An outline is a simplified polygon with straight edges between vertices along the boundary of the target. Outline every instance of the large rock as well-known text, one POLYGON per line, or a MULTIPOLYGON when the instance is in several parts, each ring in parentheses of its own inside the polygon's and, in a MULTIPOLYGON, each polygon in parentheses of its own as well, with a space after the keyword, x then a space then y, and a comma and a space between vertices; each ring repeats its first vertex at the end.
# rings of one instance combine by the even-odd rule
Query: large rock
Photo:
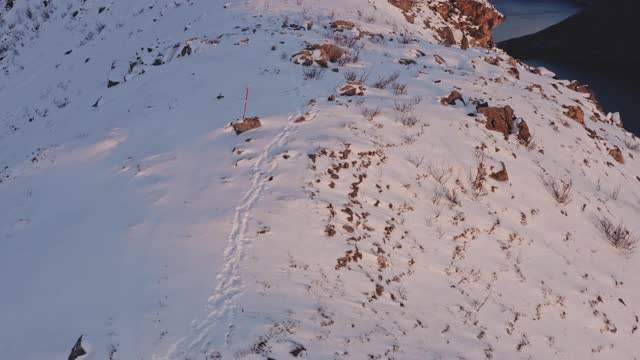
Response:
POLYGON ((502 170, 490 174, 489 177, 495 180, 500 182, 504 182, 509 181, 509 176, 507 171, 504 162, 501 163, 502 167, 502 170))
POLYGON ((456 44, 455 36, 454 35, 452 29, 447 26, 444 27, 438 30, 438 33, 441 38, 441 42, 444 46, 450 47, 456 44))
POLYGON ((514 125, 514 113, 513 109, 509 105, 504 107, 482 107, 478 109, 478 112, 484 115, 487 118, 486 127, 489 130, 496 131, 502 133, 506 138, 512 133, 514 125))
POLYGON ((81 335, 77 340, 72 348, 72 349, 68 357, 68 360, 75 360, 81 357, 82 356, 87 354, 86 350, 83 348, 82 343, 83 336, 81 335))
POLYGON ((412 9, 414 5, 415 1, 413 0, 388 0, 389 3, 399 8, 404 11, 408 11, 412 9))
POLYGON ((335 30, 336 31, 353 30, 355 28, 355 24, 353 22, 344 20, 337 20, 331 23, 331 28, 335 30))
POLYGON ((343 96, 362 96, 366 90, 366 88, 362 82, 355 81, 351 81, 349 82, 338 89, 338 93, 343 96))
POLYGON ((609 155, 620 164, 624 164, 625 162, 622 152, 619 147, 615 146, 614 148, 609 150, 609 155))
POLYGON ((240 122, 233 124, 233 127, 237 135, 239 135, 245 132, 261 127, 261 122, 258 117, 255 117, 251 118, 246 118, 244 119, 240 122))
POLYGON ((461 93, 455 90, 451 92, 451 94, 446 97, 445 97, 440 100, 443 105, 455 105, 455 102, 459 100, 464 104, 465 104, 465 102, 461 93))
POLYGON ((462 24, 462 29, 473 38, 479 46, 486 47, 492 45, 492 31, 495 27, 504 22, 505 18, 492 6, 487 1, 467 0, 453 0, 453 5, 461 14, 469 19, 470 24, 462 24))
POLYGON ((293 55, 294 63, 306 66, 310 66, 315 63, 323 67, 327 67, 329 63, 334 63, 347 54, 346 52, 338 46, 333 44, 315 44, 309 46, 305 49, 293 55))

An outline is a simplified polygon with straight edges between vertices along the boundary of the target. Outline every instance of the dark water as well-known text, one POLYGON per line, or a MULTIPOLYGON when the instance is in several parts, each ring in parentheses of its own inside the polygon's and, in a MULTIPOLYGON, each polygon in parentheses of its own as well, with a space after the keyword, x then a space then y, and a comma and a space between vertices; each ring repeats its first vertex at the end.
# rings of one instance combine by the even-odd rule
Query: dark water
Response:
MULTIPOLYGON (((554 72, 562 79, 577 80, 592 87, 596 96, 603 106, 606 112, 619 112, 626 129, 640 136, 640 102, 634 102, 634 92, 637 93, 637 83, 630 75, 609 68, 605 74, 600 70, 594 70, 577 63, 565 63, 533 58, 525 58, 524 61, 530 65, 538 67, 542 66, 554 72)), ((507 16, 506 22, 495 30, 495 37, 499 41, 534 33, 563 20, 582 10, 571 1, 559 0, 494 0, 493 2, 500 11, 507 16)))

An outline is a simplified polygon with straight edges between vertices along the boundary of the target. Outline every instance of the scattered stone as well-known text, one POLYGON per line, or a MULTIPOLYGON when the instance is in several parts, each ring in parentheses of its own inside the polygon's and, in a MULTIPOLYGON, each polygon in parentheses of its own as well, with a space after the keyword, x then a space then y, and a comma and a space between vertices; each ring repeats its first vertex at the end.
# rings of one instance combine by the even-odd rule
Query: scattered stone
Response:
POLYGON ((239 135, 245 132, 261 127, 261 122, 258 117, 255 117, 251 118, 246 118, 244 119, 240 122, 233 124, 233 127, 237 135, 239 135))
POLYGON ((466 35, 463 35, 461 42, 461 48, 462 50, 466 50, 470 48, 470 44, 468 39, 466 35))
POLYGON ((343 49, 336 45, 330 44, 315 44, 309 46, 305 49, 293 55, 294 63, 303 65, 304 66, 310 66, 315 63, 323 67, 328 67, 328 63, 335 63, 347 53, 343 49))
POLYGON ((488 63, 495 66, 498 66, 500 61, 498 58, 490 57, 486 57, 482 59, 488 63))
POLYGON ((121 83, 118 81, 108 80, 108 82, 107 87, 110 88, 118 85, 121 83))
POLYGON ((510 67, 512 68, 508 69, 508 73, 512 76, 519 80, 520 79, 520 75, 519 70, 515 67, 510 67))
POLYGON ((434 58, 437 63, 441 65, 446 64, 446 62, 440 55, 434 54, 434 58))

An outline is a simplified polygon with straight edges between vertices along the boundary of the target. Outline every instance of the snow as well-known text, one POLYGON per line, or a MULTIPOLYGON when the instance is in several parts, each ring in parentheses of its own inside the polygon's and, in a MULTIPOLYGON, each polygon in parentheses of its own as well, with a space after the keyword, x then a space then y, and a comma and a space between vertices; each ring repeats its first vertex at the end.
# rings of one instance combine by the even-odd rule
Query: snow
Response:
MULTIPOLYGON (((639 191, 637 152, 626 145, 637 141, 564 81, 533 73, 519 63, 520 81, 508 74, 508 55, 499 50, 446 48, 435 43, 432 31, 407 23, 401 13, 385 1, 232 1, 151 1, 104 2, 88 0, 80 6, 68 0, 50 4, 49 18, 21 34, 24 46, 0 62, 5 73, 0 88, 0 213, 0 315, 0 354, 10 359, 64 359, 80 334, 93 349, 87 359, 140 359, 291 358, 293 352, 310 359, 632 358, 638 354, 638 255, 613 248, 596 228, 596 218, 606 216, 638 233, 639 191), (307 44, 325 43, 331 19, 349 19, 365 30, 386 35, 384 43, 364 40, 358 63, 333 65, 317 79, 304 80, 304 68, 289 59, 307 44), (528 124, 534 140, 529 146, 486 129, 470 98, 482 98, 492 106, 510 105, 528 124), (329 101, 349 71, 368 75, 366 95, 329 101), (492 173, 505 164, 511 180, 503 184, 488 178, 479 191, 472 188, 479 152, 492 173), (263 126, 237 136, 228 124, 241 117, 247 82, 251 91, 248 116, 259 116, 263 126), (573 179, 573 202, 558 205, 542 178, 573 179), (562 106, 580 103, 585 112, 585 124, 602 139, 591 139, 581 125, 565 116, 562 106), (397 96, 391 88, 376 89, 372 83, 395 72, 409 93, 397 96), (458 88, 467 105, 444 106, 438 100, 458 88), (607 153, 615 145, 624 151, 626 164, 617 164, 607 153), (312 31, 281 28, 285 16, 290 24, 314 23, 312 31), (406 29, 416 41, 401 45, 397 36, 406 29), (370 122, 362 114, 364 108, 381 110, 370 122), (187 57, 175 52, 189 42, 194 52, 187 57), (484 62, 483 57, 503 58, 498 67, 484 62), (416 59, 417 65, 399 65, 398 58, 416 59), (418 121, 412 127, 400 123, 411 115, 418 121), (593 122, 594 113, 611 121, 593 122), (164 65, 152 65, 162 52, 164 65), (621 187, 620 197, 611 196, 617 185, 621 187), (121 83, 107 89, 107 79, 121 83), (395 109, 406 103, 406 115, 395 109), (447 62, 438 65, 435 53, 447 62)), ((6 34, 13 18, 0 26, 6 34)), ((429 11, 421 15, 441 22, 429 11)), ((14 29, 27 29, 22 21, 14 29)))

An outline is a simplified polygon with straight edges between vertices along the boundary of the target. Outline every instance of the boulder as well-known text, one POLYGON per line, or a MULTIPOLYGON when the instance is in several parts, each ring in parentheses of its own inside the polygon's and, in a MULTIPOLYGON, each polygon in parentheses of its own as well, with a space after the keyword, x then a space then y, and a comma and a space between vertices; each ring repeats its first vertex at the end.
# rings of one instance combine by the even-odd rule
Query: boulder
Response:
POLYGON ((335 30, 336 31, 353 30, 355 28, 355 24, 353 22, 344 20, 337 20, 331 23, 331 28, 335 30))
POLYGON ((562 107, 568 110, 564 113, 567 117, 568 117, 583 125, 584 125, 584 113, 581 107, 576 105, 565 105, 562 107))
POLYGON ((478 108, 478 112, 484 115, 487 118, 486 127, 488 130, 495 131, 502 133, 506 138, 512 133, 514 125, 514 113, 513 109, 509 105, 504 107, 486 107, 478 108))
POLYGON ((334 63, 347 54, 344 50, 338 46, 333 44, 315 44, 309 46, 304 50, 297 53, 292 56, 294 63, 303 65, 304 66, 310 66, 315 63, 323 67, 327 67, 329 62, 334 63))
POLYGON ((455 90, 451 92, 451 94, 446 97, 441 99, 440 102, 444 105, 455 105, 455 102, 459 100, 464 104, 466 104, 461 93, 455 90))
POLYGON ((519 71, 516 67, 512 67, 508 69, 508 73, 512 76, 519 80, 520 79, 520 75, 519 71))
POLYGON ((366 88, 362 82, 355 81, 351 81, 349 82, 338 89, 338 93, 342 96, 362 96, 366 90, 366 88))
POLYGON ((500 182, 504 182, 509 181, 509 176, 505 165, 503 161, 502 164, 502 170, 490 174, 489 177, 495 180, 500 182))
POLYGON ((470 45, 469 41, 466 35, 463 35, 460 46, 462 50, 466 50, 469 49, 470 45))
POLYGON ((625 162, 622 152, 619 147, 615 146, 614 148, 609 150, 609 155, 620 164, 624 164, 625 162))
POLYGON ((528 125, 525 120, 522 119, 521 118, 517 124, 518 128, 519 128, 517 136, 518 140, 519 140, 527 144, 529 144, 531 137, 530 131, 528 125))
POLYGON ((416 61, 412 59, 408 59, 402 58, 403 59, 399 59, 398 62, 403 65, 412 65, 416 64, 416 61))
POLYGON ((237 135, 239 135, 245 132, 261 127, 261 122, 258 117, 255 117, 251 118, 246 118, 244 119, 240 122, 233 124, 233 128, 237 135))

